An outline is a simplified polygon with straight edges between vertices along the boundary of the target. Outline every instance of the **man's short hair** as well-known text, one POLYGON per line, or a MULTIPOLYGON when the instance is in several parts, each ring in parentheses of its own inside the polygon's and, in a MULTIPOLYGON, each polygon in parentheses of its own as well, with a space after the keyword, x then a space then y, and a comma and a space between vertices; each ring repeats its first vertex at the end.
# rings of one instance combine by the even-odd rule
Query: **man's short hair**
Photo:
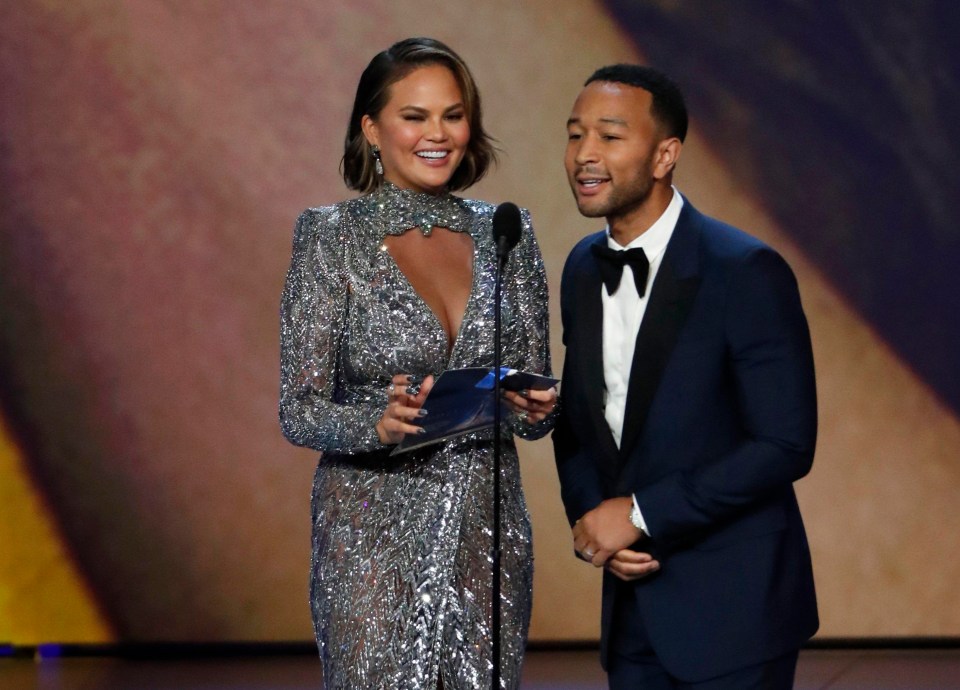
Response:
POLYGON ((685 138, 688 126, 688 115, 683 95, 678 86, 666 75, 650 67, 632 64, 617 64, 602 67, 594 72, 585 82, 584 86, 596 81, 619 83, 644 89, 653 95, 651 114, 657 123, 663 126, 668 137, 677 137, 682 143, 685 138))

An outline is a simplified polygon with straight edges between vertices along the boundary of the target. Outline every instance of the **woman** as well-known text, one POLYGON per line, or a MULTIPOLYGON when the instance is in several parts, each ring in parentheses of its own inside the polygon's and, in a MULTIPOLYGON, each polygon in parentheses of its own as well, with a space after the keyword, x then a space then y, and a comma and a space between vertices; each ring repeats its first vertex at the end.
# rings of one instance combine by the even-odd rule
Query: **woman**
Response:
MULTIPOLYGON (((496 156, 482 125, 479 94, 467 66, 451 49, 433 39, 405 39, 375 57, 360 78, 341 167, 346 184, 363 196, 328 207, 304 211, 296 225, 292 261, 282 299, 282 346, 281 425, 290 442, 323 451, 313 486, 312 612, 327 688, 473 688, 489 686, 491 667, 491 587, 492 431, 473 433, 390 458, 389 452, 407 433, 419 433, 420 408, 436 374, 448 368, 491 365, 495 251, 491 233, 492 205, 450 195, 480 179, 496 156)), ((509 437, 502 445, 502 687, 517 687, 530 612, 532 576, 531 534, 512 436, 539 438, 552 426, 556 391, 508 394, 515 413, 505 420, 509 437)), ((503 293, 503 364, 512 368, 549 374, 547 292, 543 264, 526 211, 522 237, 506 265, 503 293)))

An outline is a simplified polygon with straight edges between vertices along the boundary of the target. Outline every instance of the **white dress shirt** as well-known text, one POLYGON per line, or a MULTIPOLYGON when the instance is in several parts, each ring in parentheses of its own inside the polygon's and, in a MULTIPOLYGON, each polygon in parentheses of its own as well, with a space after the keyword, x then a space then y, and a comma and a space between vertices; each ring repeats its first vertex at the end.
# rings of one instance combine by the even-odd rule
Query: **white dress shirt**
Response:
POLYGON ((601 286, 603 314, 602 346, 604 379, 604 415, 617 446, 621 443, 625 409, 631 369, 638 332, 646 309, 652 287, 668 243, 672 235, 683 205, 683 199, 674 186, 672 200, 661 216, 644 232, 623 248, 613 239, 607 227, 607 244, 611 249, 620 250, 642 248, 649 262, 649 269, 644 297, 639 297, 634 280, 633 273, 629 266, 624 267, 620 285, 613 295, 609 294, 605 285, 601 286))

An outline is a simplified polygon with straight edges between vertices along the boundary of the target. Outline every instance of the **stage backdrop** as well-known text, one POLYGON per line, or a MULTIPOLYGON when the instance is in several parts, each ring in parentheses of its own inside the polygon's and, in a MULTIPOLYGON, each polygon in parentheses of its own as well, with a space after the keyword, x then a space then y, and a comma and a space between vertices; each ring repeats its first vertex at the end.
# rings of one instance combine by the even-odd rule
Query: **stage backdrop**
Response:
MULTIPOLYGON (((555 296, 563 260, 576 239, 601 225, 578 215, 562 174, 565 118, 582 82, 596 66, 619 61, 647 61, 672 73, 688 93, 693 122, 676 183, 698 208, 748 230, 780 249, 797 271, 814 338, 822 430, 813 473, 797 485, 813 551, 824 636, 960 635, 957 605, 960 460, 959 178, 958 17, 951 1, 819 3, 532 0, 465 1, 21 0, 0 10, 0 642, 308 639, 309 488, 317 454, 287 445, 277 425, 278 306, 294 221, 300 210, 349 196, 336 172, 350 105, 359 74, 373 53, 408 35, 434 35, 461 51, 481 84, 488 124, 505 151, 501 167, 468 194, 495 202, 511 199, 531 209, 555 296)), ((573 558, 548 441, 522 445, 524 479, 534 523, 536 558, 533 640, 591 640, 598 634, 598 572, 573 558)), ((564 356, 556 318, 551 341, 558 372, 564 356)))

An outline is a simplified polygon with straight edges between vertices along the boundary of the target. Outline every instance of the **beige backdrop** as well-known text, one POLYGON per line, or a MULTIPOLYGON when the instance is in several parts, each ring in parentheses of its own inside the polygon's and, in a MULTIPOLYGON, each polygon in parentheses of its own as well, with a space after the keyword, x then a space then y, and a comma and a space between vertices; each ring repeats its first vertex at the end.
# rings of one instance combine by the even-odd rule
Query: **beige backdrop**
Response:
MULTIPOLYGON (((551 279, 554 315, 561 264, 573 243, 599 223, 579 218, 562 174, 564 122, 581 82, 597 65, 643 59, 598 3, 546 0, 471 2, 329 2, 33 0, 0 9, 4 189, 0 265, 5 337, 1 349, 9 424, 0 442, 0 640, 301 639, 310 637, 306 582, 309 545, 309 490, 315 454, 287 446, 277 426, 277 309, 294 219, 303 207, 333 202, 347 195, 336 169, 357 77, 373 53, 407 35, 432 35, 451 44, 471 65, 485 98, 487 123, 505 151, 501 167, 468 194, 496 202, 509 199, 531 209, 551 279)), ((960 556, 951 546, 960 518, 953 506, 960 487, 960 430, 955 416, 895 357, 755 201, 700 138, 695 112, 677 184, 699 209, 744 228, 780 248, 797 271, 813 335, 820 393, 821 434, 813 473, 798 486, 814 557, 824 636, 960 635, 960 613, 949 587, 960 578, 960 556)), ((549 443, 521 444, 524 478, 534 525, 536 564, 533 640, 586 640, 598 637, 599 572, 573 558, 549 443)), ((557 318, 552 327, 556 371, 563 363, 557 318)))

